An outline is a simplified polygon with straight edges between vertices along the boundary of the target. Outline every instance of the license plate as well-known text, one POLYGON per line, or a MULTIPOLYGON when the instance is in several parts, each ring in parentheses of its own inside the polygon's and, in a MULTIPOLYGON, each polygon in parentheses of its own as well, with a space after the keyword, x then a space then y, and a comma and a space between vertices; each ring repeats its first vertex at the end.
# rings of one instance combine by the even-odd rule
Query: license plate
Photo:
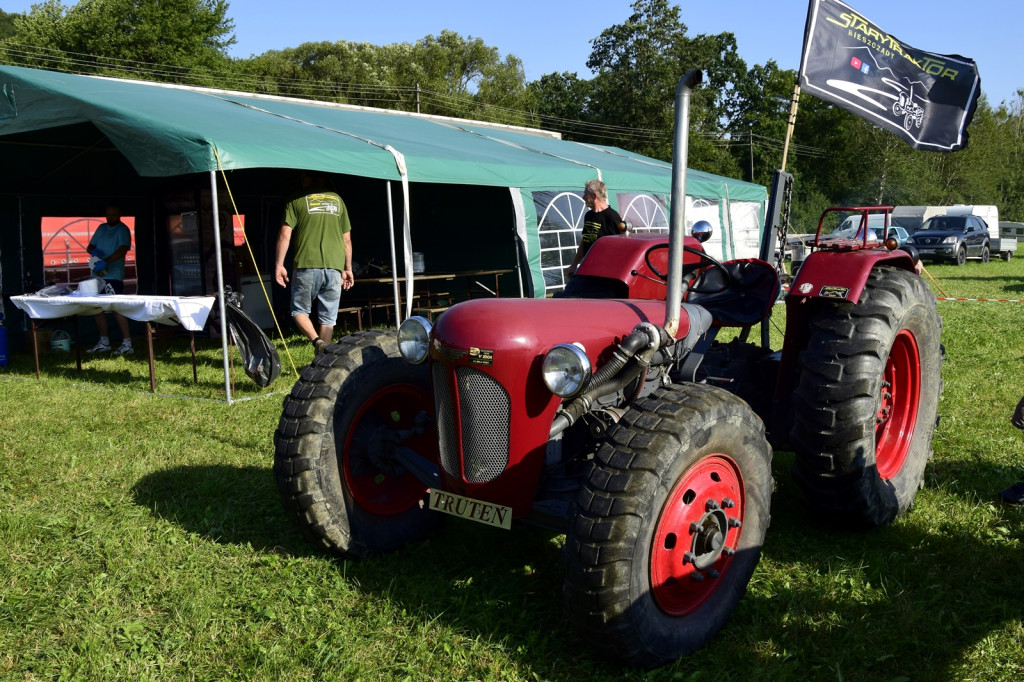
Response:
POLYGON ((479 501, 442 490, 429 489, 429 508, 435 511, 496 527, 507 529, 511 529, 512 508, 505 506, 479 501))

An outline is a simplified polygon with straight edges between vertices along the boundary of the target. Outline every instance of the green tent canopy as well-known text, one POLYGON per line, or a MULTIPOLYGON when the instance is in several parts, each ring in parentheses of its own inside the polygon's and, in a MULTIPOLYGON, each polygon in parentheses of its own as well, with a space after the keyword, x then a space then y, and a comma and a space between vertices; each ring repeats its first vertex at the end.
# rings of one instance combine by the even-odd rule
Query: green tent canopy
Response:
MULTIPOLYGON (((515 226, 528 275, 526 290, 537 296, 560 284, 562 262, 574 247, 580 219, 581 189, 586 181, 599 177, 608 185, 611 204, 642 229, 666 229, 671 165, 616 148, 563 141, 558 135, 532 129, 246 93, 0 66, 0 148, 11 166, 22 165, 34 149, 7 142, 27 133, 92 124, 142 177, 164 177, 254 168, 314 169, 402 183, 404 202, 402 209, 405 262, 411 265, 413 245, 417 240, 416 219, 408 203, 409 183, 438 183, 509 188, 515 213, 506 223, 515 226), (636 208, 636 215, 626 216, 626 205, 636 208)), ((754 256, 766 200, 765 187, 690 170, 687 176, 687 219, 710 219, 719 229, 708 247, 722 257, 754 256)))

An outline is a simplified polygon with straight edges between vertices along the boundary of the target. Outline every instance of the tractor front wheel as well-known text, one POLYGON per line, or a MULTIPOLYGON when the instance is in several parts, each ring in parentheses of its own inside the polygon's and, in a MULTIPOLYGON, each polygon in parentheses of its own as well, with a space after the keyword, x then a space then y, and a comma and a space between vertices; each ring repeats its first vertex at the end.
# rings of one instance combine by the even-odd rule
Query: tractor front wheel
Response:
POLYGON ((885 525, 910 509, 932 454, 932 442, 942 384, 941 319, 936 310, 936 299, 919 276, 903 270, 881 266, 871 272, 858 303, 829 303, 812 319, 807 347, 799 356, 799 382, 793 394, 794 425, 792 433, 795 455, 794 475, 814 517, 842 526, 869 527, 885 525))
POLYGON ((425 537, 438 522, 438 515, 425 508, 426 485, 406 470, 395 458, 397 448, 412 450, 434 465, 439 461, 431 391, 427 365, 412 366, 400 357, 394 331, 363 331, 331 345, 306 368, 285 401, 275 438, 274 474, 285 509, 306 536, 331 551, 348 557, 362 557, 394 550, 407 543, 425 537))
POLYGON ((565 549, 567 606, 574 619, 603 656, 649 668, 659 666, 704 646, 725 624, 744 593, 757 563, 770 518, 771 450, 765 438, 763 423, 742 400, 723 390, 700 384, 684 384, 662 389, 637 402, 611 431, 593 460, 570 517, 565 549))

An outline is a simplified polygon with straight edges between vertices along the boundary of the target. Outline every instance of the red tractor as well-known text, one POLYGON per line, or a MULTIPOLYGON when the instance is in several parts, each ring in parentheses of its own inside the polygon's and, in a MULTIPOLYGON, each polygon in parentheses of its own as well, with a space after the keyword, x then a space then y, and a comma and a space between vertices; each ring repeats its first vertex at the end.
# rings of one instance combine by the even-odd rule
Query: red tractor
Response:
POLYGON ((696 70, 679 82, 670 234, 603 237, 592 248, 562 297, 547 299, 476 299, 454 305, 433 324, 420 317, 407 318, 398 332, 374 329, 343 338, 306 368, 287 399, 275 438, 275 475, 286 510, 311 540, 345 557, 368 557, 424 538, 448 515, 505 529, 525 521, 565 533, 565 597, 568 611, 599 652, 635 666, 657 667, 701 647, 726 623, 756 568, 770 517, 772 446, 796 452, 794 474, 812 516, 851 528, 885 525, 911 507, 929 457, 941 388, 940 320, 933 295, 915 272, 911 253, 875 245, 823 242, 804 262, 786 297, 786 337, 780 352, 746 340, 752 326, 766 322, 781 290, 778 269, 760 258, 718 262, 700 247, 706 231, 683 237, 689 90, 702 79, 696 70), (715 340, 719 330, 739 329, 729 342, 715 340))

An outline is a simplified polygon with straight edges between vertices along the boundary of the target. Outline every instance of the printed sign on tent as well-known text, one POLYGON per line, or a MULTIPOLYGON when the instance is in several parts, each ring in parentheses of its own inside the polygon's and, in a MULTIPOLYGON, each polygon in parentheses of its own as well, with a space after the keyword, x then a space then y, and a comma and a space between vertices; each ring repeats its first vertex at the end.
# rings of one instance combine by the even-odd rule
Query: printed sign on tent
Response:
POLYGON ((967 146, 967 127, 975 111, 980 93, 980 79, 975 61, 961 56, 931 53, 908 46, 839 0, 811 0, 807 21, 799 82, 805 90, 899 135, 916 149, 935 151, 953 151, 967 146))

